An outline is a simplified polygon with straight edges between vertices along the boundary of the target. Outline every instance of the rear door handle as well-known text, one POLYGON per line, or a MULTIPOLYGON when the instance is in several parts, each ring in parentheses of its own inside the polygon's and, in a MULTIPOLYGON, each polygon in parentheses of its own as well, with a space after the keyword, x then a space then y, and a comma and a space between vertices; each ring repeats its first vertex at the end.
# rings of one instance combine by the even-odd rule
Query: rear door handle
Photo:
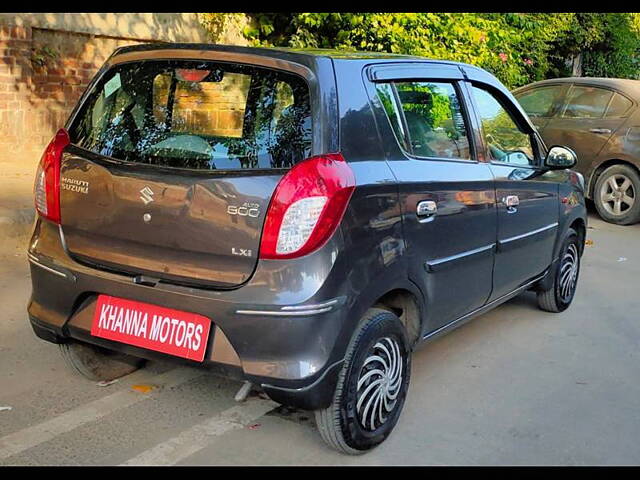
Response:
POLYGON ((594 128, 589 130, 591 133, 600 134, 608 134, 612 133, 611 129, 603 128, 594 128))
POLYGON ((437 212, 437 202, 430 200, 420 201, 417 205, 416 210, 416 214, 420 217, 426 217, 435 215, 437 212))
POLYGON ((519 207, 519 197, 516 195, 506 195, 502 200, 502 202, 506 207, 508 213, 515 213, 517 210, 518 205, 519 207))

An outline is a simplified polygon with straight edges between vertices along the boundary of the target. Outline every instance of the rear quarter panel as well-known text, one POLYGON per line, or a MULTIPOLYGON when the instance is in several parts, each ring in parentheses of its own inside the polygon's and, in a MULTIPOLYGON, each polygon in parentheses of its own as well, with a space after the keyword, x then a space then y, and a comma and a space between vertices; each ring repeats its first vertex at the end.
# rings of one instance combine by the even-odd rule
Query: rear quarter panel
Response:
POLYGON ((628 163, 640 170, 640 108, 636 107, 634 112, 618 129, 610 138, 601 150, 595 159, 583 172, 587 183, 586 196, 591 199, 597 178, 594 174, 607 164, 611 163, 622 162, 628 163))

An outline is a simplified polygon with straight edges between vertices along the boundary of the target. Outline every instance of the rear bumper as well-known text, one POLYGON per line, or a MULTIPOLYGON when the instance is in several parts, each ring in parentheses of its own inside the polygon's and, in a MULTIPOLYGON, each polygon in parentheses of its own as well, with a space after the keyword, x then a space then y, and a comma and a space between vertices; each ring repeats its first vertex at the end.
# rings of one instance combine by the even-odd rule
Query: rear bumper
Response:
POLYGON ((176 357, 170 357, 164 354, 98 338, 86 334, 66 335, 60 330, 30 315, 29 317, 32 328, 37 337, 52 343, 64 343, 72 339, 76 339, 126 353, 143 358, 165 360, 169 358, 176 363, 206 368, 214 373, 233 379, 242 380, 248 379, 262 387, 272 400, 282 404, 308 410, 314 410, 326 407, 332 400, 339 373, 343 363, 342 359, 327 367, 316 380, 304 386, 285 386, 289 382, 266 377, 258 377, 244 374, 240 366, 208 361, 203 363, 198 363, 176 357), (274 385, 275 381, 279 385, 274 385))
POLYGON ((27 309, 35 335, 49 342, 62 343, 72 339, 91 343, 145 358, 161 358, 214 370, 229 376, 246 379, 261 386, 274 401, 306 409, 323 408, 331 402, 350 335, 344 335, 347 315, 345 295, 331 286, 340 287, 344 282, 331 281, 338 239, 333 239, 323 248, 299 262, 260 261, 252 279, 241 287, 233 290, 207 290, 163 283, 153 286, 134 284, 132 276, 94 269, 74 261, 66 252, 63 235, 58 226, 40 218, 36 222, 28 253, 31 269, 32 295, 27 309), (212 320, 212 330, 203 362, 196 362, 92 336, 90 332, 96 298, 101 293, 200 314, 212 320))

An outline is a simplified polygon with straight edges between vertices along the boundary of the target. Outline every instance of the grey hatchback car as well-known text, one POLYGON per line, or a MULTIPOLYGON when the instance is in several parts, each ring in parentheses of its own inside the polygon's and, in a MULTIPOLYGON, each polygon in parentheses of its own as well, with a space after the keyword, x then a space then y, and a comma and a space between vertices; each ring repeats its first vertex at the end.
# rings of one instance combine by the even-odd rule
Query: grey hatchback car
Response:
POLYGON ((575 293, 586 229, 583 177, 569 169, 576 161, 572 151, 559 146, 547 148, 511 94, 489 73, 469 65, 396 55, 253 48, 188 44, 164 44, 120 48, 107 60, 43 155, 35 179, 36 224, 28 249, 33 289, 27 312, 37 337, 58 344, 70 367, 92 379, 110 379, 131 372, 146 359, 171 359, 250 382, 278 403, 315 411, 318 428, 327 445, 347 454, 363 453, 384 441, 396 424, 407 395, 412 349, 527 290, 535 290, 541 309, 557 313, 569 307, 575 293))
POLYGON ((628 79, 579 77, 555 79, 538 82, 516 89, 513 93, 530 117, 545 141, 550 144, 561 143, 570 147, 578 154, 576 169, 586 177, 585 196, 593 201, 600 216, 608 222, 624 225, 640 222, 640 110, 637 103, 640 98, 640 81, 628 79))

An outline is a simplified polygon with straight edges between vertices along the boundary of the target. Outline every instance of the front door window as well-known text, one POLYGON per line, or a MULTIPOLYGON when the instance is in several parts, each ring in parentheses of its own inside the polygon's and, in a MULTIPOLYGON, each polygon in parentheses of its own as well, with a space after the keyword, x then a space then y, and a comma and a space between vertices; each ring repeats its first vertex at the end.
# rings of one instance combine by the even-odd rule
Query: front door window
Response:
POLYGON ((474 86, 472 89, 481 123, 482 132, 490 160, 498 162, 521 166, 537 166, 537 162, 531 135, 523 131, 516 123, 511 115, 491 93, 486 90, 474 86))

